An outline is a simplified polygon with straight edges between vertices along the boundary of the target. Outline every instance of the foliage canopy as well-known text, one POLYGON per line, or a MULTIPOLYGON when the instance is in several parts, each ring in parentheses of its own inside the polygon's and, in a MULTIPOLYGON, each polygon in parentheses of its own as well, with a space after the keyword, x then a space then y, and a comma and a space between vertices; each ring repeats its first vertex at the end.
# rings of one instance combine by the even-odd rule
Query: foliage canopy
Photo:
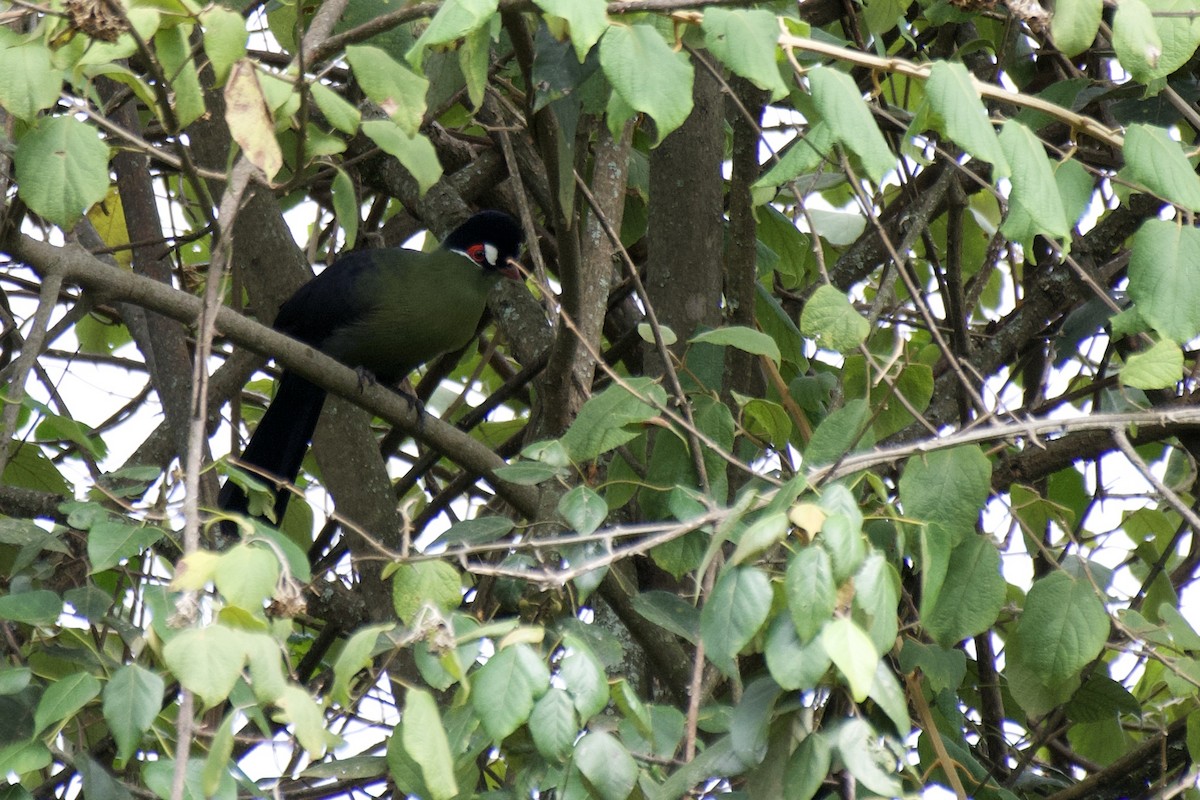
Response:
POLYGON ((804 0, 800 3, 661 0, 341 0, 203 5, 195 0, 55 0, 0 11, 0 241, 4 349, 0 508, 0 771, 14 780, 2 797, 310 797, 358 793, 429 798, 602 798, 897 796, 940 786, 962 798, 1198 796, 1200 639, 1186 603, 1200 566, 1196 353, 1200 324, 1200 181, 1195 170, 1198 10, 1185 0, 1057 0, 1052 14, 1033 0, 804 0), (533 241, 527 285, 498 291, 478 346, 427 366, 414 389, 435 417, 261 325, 318 264, 354 247, 399 246, 425 230, 440 236, 480 206, 511 210, 533 241), (319 382, 339 398, 328 407, 287 520, 244 520, 239 541, 222 541, 212 507, 219 475, 246 484, 266 512, 269 488, 230 459, 270 394, 266 356, 319 382))

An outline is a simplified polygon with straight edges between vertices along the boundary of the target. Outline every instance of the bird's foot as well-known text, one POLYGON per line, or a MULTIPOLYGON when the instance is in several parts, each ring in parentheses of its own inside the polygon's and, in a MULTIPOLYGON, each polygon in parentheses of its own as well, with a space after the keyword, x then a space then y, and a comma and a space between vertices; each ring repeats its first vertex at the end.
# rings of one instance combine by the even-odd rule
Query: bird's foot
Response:
POLYGON ((361 394, 367 386, 375 386, 378 382, 376 376, 369 370, 361 366, 354 368, 358 378, 358 388, 361 394))

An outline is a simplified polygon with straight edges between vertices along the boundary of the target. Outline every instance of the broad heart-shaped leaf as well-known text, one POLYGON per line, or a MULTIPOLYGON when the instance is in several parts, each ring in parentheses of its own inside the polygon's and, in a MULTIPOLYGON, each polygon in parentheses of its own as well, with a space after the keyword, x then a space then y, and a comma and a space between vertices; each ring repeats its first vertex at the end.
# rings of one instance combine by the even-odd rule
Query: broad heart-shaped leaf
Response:
POLYGON ((966 66, 958 62, 934 61, 926 86, 926 96, 942 123, 940 130, 971 155, 993 164, 993 177, 1008 177, 1010 170, 996 134, 966 66))
POLYGON ((862 449, 871 445, 873 441, 869 431, 864 434, 863 430, 868 418, 869 407, 866 401, 862 399, 849 400, 843 407, 832 412, 818 425, 804 453, 805 465, 811 467, 826 465, 832 463, 854 448, 862 449))
MULTIPOLYGON (((426 109, 426 96, 430 81, 394 59, 381 49, 366 45, 355 45, 346 48, 346 57, 360 86, 370 99, 377 103, 407 138, 416 137, 426 109)), ((363 125, 364 133, 367 127, 368 123, 363 125)))
POLYGON ((839 143, 859 157, 871 180, 878 184, 896 165, 896 161, 853 79, 848 75, 831 66, 821 66, 811 70, 808 75, 814 102, 823 119, 830 125, 839 143))
POLYGON ((772 598, 770 582, 765 574, 753 567, 731 567, 723 570, 701 612, 701 635, 710 660, 726 674, 733 675, 736 670, 734 658, 753 638, 769 614, 772 598))
POLYGON ((70 116, 41 118, 36 126, 20 139, 14 157, 19 194, 28 206, 40 216, 65 229, 71 228, 87 209, 104 198, 109 185, 108 166, 108 148, 100 139, 95 128, 70 116))
POLYGON ((1011 191, 1009 197, 1009 213, 1001 227, 1005 234, 1018 241, 1027 241, 1037 234, 1043 234, 1053 238, 1065 238, 1069 233, 1071 228, 1054 175, 1042 144, 1028 127, 1015 120, 1009 120, 1004 124, 999 137, 1002 148, 1011 170, 1011 191))
POLYGON ((1146 5, 1150 8, 1155 27, 1161 43, 1161 52, 1150 74, 1153 78, 1166 77, 1177 70, 1191 59, 1200 44, 1200 22, 1194 15, 1194 7, 1190 0, 1146 0, 1146 5))
POLYGON ((411 624, 424 604, 431 604, 440 609, 447 610, 457 607, 462 602, 462 589, 461 578, 457 569, 446 561, 419 561, 401 564, 393 576, 393 604, 399 618, 407 624, 411 624))
POLYGON ((1120 372, 1120 380, 1123 385, 1145 390, 1163 389, 1173 385, 1183 378, 1183 353, 1179 345, 1167 338, 1156 343, 1149 350, 1130 355, 1120 372))
POLYGON ((1058 49, 1068 57, 1073 57, 1090 47, 1098 31, 1103 9, 1103 0, 1057 0, 1051 22, 1051 31, 1053 40, 1058 49))
POLYGON ((427 137, 420 133, 408 134, 399 126, 388 120, 373 120, 362 123, 362 131, 383 150, 396 158, 413 177, 417 181, 419 190, 422 195, 441 178, 443 171, 435 149, 427 137))
POLYGON ((1137 82, 1146 83, 1158 76, 1158 68, 1163 50, 1163 43, 1158 33, 1150 6, 1142 0, 1125 0, 1119 4, 1113 19, 1112 44, 1122 67, 1128 71, 1137 82))
POLYGON ((28 43, 20 46, 10 47, 0 50, 0 106, 14 116, 26 122, 32 122, 39 111, 51 107, 58 101, 62 88, 62 73, 52 68, 50 49, 39 43, 28 43))
POLYGON ((946 573, 950 551, 969 535, 973 535, 978 518, 986 501, 990 487, 991 465, 979 447, 965 446, 914 457, 906 465, 899 483, 899 493, 906 517, 927 523, 921 532, 922 552, 922 607, 931 608, 936 602, 946 573))
POLYGON ((879 654, 867 633, 849 618, 836 618, 823 628, 821 636, 821 643, 831 659, 845 678, 852 695, 857 703, 867 699, 874 680, 879 654))
POLYGON ((248 544, 239 544, 222 555, 214 573, 216 587, 228 604, 256 613, 261 612, 264 601, 273 595, 281 574, 281 566, 274 550, 267 547, 248 544))
POLYGON ((752 328, 741 326, 729 326, 700 333, 690 339, 688 343, 705 343, 733 347, 754 355, 762 355, 768 357, 778 366, 781 360, 781 354, 777 343, 768 335, 752 328))
POLYGON ((586 721, 606 707, 609 697, 609 690, 603 665, 584 642, 574 635, 568 635, 564 641, 565 653, 560 664, 559 675, 582 720, 586 721))
POLYGON ((215 624, 202 628, 192 628, 179 633, 166 644, 163 651, 164 661, 181 684, 201 698, 209 708, 227 699, 242 671, 246 656, 242 637, 239 632, 220 624, 215 624))
POLYGON ((129 664, 118 669, 103 690, 103 713, 109 728, 118 746, 118 759, 127 762, 140 744, 142 737, 161 711, 165 684, 160 676, 136 664, 129 664))
POLYGON ((89 673, 79 672, 59 679, 50 684, 39 700, 34 715, 34 723, 35 735, 41 733, 49 726, 66 719, 73 715, 101 693, 101 685, 99 680, 89 673))
POLYGON ((805 304, 800 319, 800 329, 803 334, 817 341, 819 346, 843 353, 855 350, 870 334, 870 324, 851 304, 844 293, 833 285, 823 284, 816 290, 805 304))
POLYGON ((111 518, 95 523, 88 532, 88 559, 91 563, 91 571, 95 573, 113 569, 123 559, 132 558, 162 538, 162 530, 125 522, 111 518))
POLYGON ((1147 187, 1155 194, 1183 208, 1194 211, 1200 210, 1200 180, 1189 163, 1180 143, 1171 138, 1166 130, 1152 125, 1136 124, 1128 126, 1124 147, 1125 167, 1121 175, 1147 187))
POLYGON ((1200 332, 1200 230, 1171 221, 1152 219, 1145 222, 1133 239, 1129 268, 1129 293, 1139 314, 1162 335, 1176 342, 1187 342, 1200 332))
POLYGON ((579 462, 588 461, 635 438, 640 433, 639 429, 627 429, 626 426, 637 426, 657 416, 656 406, 666 403, 666 391, 649 378, 628 379, 625 386, 614 384, 586 402, 571 426, 561 439, 562 444, 572 460, 579 462))
POLYGON ((497 742, 505 738, 528 720, 536 699, 540 698, 549 688, 550 675, 543 661, 528 645, 518 644, 500 649, 473 676, 471 702, 487 735, 497 742))
POLYGON ((570 27, 570 38, 578 59, 582 63, 591 49, 608 28, 607 3, 603 0, 534 0, 535 4, 548 14, 566 19, 570 27))
POLYGON ((584 736, 575 747, 574 762, 590 789, 592 796, 605 800, 626 800, 636 784, 638 775, 637 765, 628 751, 614 736, 605 732, 593 732, 584 736))
POLYGON ((685 52, 675 52, 654 27, 644 24, 634 24, 630 26, 611 25, 600 40, 600 58, 601 68, 621 100, 635 111, 647 114, 655 120, 659 140, 680 126, 691 113, 693 102, 692 94, 693 68, 685 52))
POLYGON ((766 10, 725 9, 715 6, 705 9, 701 25, 707 48, 736 74, 747 79, 759 88, 770 91, 772 99, 778 99, 787 94, 788 89, 781 77, 776 59, 779 24, 775 14, 766 10))
POLYGON ((498 4, 497 0, 446 0, 439 8, 428 26, 407 54, 406 58, 416 69, 420 69, 425 49, 431 46, 451 43, 482 27, 496 14, 498 4))
POLYGON ((402 732, 402 742, 407 753, 420 767, 424 780, 433 800, 448 800, 459 792, 454 770, 454 762, 445 728, 433 696, 429 692, 415 688, 409 688, 405 696, 404 725, 402 732))
POLYGON ((801 642, 809 642, 831 617, 836 606, 837 597, 829 555, 824 548, 809 546, 799 550, 789 559, 785 579, 785 590, 789 612, 801 642))
POLYGON ((1067 700, 1078 685, 1079 672, 1101 652, 1110 630, 1109 618, 1090 581, 1076 578, 1060 570, 1036 581, 1028 592, 1020 619, 1005 651, 1011 689, 1015 698, 1029 714, 1040 714, 1067 700))
POLYGON ((985 536, 976 535, 967 537, 951 551, 945 579, 936 602, 931 607, 928 613, 922 613, 922 623, 928 633, 940 644, 951 647, 986 630, 996 621, 1005 598, 1006 582, 1000 571, 1000 556, 996 546, 985 536))

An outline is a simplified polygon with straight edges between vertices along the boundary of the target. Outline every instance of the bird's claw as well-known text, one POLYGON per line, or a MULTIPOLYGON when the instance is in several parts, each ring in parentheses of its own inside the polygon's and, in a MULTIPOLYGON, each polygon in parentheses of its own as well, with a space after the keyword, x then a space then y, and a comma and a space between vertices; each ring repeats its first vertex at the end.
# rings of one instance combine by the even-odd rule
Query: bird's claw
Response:
POLYGON ((358 380, 358 388, 361 394, 367 386, 375 386, 378 382, 376 376, 369 370, 359 365, 355 370, 358 380))

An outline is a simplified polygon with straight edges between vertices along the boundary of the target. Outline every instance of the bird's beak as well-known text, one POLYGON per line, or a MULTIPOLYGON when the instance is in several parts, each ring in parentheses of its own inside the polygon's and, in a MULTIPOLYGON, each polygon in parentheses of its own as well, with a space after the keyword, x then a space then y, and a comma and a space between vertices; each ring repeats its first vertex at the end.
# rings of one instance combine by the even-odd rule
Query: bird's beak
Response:
POLYGON ((517 260, 509 258, 506 262, 499 270, 500 274, 512 280, 522 280, 522 275, 525 270, 523 266, 517 260))

